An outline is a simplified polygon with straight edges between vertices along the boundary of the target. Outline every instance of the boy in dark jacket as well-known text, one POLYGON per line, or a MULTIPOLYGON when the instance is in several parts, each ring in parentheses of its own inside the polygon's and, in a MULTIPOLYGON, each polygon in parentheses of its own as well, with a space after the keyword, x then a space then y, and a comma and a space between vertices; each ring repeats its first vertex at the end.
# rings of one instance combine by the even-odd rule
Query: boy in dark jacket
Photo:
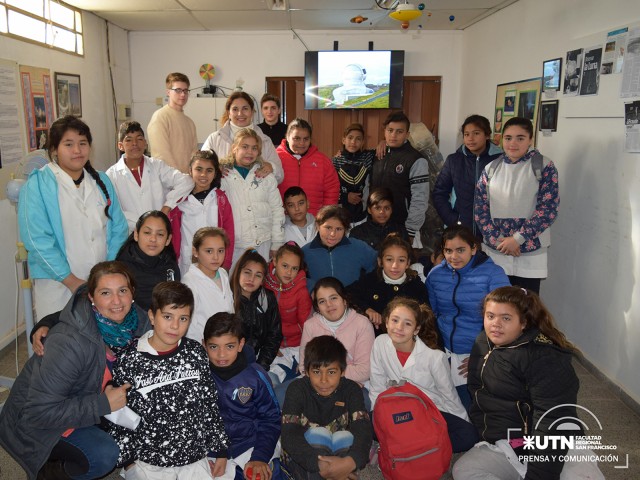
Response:
POLYGON ((360 386, 355 382, 344 377, 347 360, 346 349, 339 340, 330 336, 318 336, 306 344, 304 361, 305 377, 294 381, 287 390, 282 413, 282 472, 292 480, 302 479, 317 480, 328 478, 355 478, 355 471, 366 466, 372 441, 372 428, 360 386))
POLYGON ((389 188, 381 187, 371 191, 367 199, 367 208, 368 216, 366 221, 354 227, 350 233, 350 237, 356 238, 361 240, 377 251, 383 240, 391 233, 396 233, 405 240, 408 240, 407 232, 403 224, 391 220, 393 209, 393 193, 389 188))
POLYGON ((230 439, 230 458, 227 462, 224 478, 237 478, 240 473, 242 478, 254 479, 259 474, 261 479, 270 478, 273 468, 271 461, 279 452, 274 455, 280 434, 280 410, 267 373, 261 366, 254 362, 250 362, 242 351, 245 344, 241 319, 232 313, 220 312, 209 318, 205 327, 203 344, 209 357, 212 376, 216 384, 218 392, 218 402, 227 433, 230 439))

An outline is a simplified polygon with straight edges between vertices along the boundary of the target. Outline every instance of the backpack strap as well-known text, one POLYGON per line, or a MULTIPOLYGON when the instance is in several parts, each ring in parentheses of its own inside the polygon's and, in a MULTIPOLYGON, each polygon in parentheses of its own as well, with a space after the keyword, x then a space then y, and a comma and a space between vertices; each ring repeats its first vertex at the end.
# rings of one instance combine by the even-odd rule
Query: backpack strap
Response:
POLYGON ((537 151, 531 159, 531 165, 535 176, 538 182, 540 182, 542 178, 543 162, 543 156, 537 151))

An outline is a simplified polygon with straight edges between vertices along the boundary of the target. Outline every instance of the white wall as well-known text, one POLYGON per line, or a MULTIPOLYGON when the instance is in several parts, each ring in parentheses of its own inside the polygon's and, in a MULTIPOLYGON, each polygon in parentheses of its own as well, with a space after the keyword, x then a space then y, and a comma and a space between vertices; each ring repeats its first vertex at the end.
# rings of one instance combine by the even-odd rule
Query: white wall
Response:
MULTIPOLYGON (((640 402, 640 380, 636 368, 639 363, 640 309, 636 278, 640 276, 640 183, 639 174, 640 154, 624 153, 623 101, 619 96, 621 75, 602 76, 598 97, 560 97, 558 131, 551 137, 539 137, 538 148, 555 162, 559 170, 561 203, 559 217, 552 229, 552 243, 549 260, 549 277, 542 285, 542 296, 554 314, 561 328, 580 348, 588 359, 636 400, 640 402)), ((493 119, 496 84, 541 76, 543 60, 566 56, 567 50, 604 44, 606 31, 640 22, 640 3, 635 0, 566 0, 521 0, 464 31, 459 122, 469 113, 479 113, 493 119)))
MULTIPOLYGON (((105 21, 91 14, 83 13, 85 56, 79 57, 33 44, 5 37, 0 37, 0 58, 10 60, 25 65, 49 68, 53 79, 53 72, 59 72, 79 74, 81 78, 81 96, 84 121, 90 126, 93 138, 92 162, 96 168, 103 170, 114 162, 116 153, 115 138, 115 121, 113 115, 112 94, 107 57, 107 31, 105 21)), ((13 257, 17 235, 15 209, 5 198, 5 186, 16 165, 5 165, 0 171, 0 213, 2 220, 2 228, 0 232, 0 268, 3 273, 3 287, 0 291, 0 303, 3 307, 0 317, 0 348, 4 347, 12 338, 15 333, 15 303, 17 288, 14 278, 15 263, 13 257)), ((130 85, 129 56, 127 34, 124 30, 110 25, 109 30, 112 64, 117 77, 115 84, 116 96, 119 102, 130 102, 130 85)), ((23 323, 23 317, 20 312, 18 323, 23 323)))
MULTIPOLYGON (((164 95, 166 75, 173 70, 189 75, 192 88, 205 85, 198 73, 200 65, 208 62, 216 67, 216 75, 211 83, 234 88, 239 77, 245 81, 243 89, 259 100, 265 89, 265 76, 303 76, 305 46, 290 32, 208 32, 204 33, 134 32, 129 34, 132 71, 133 116, 145 127, 156 108, 155 99, 164 95)), ((369 41, 373 41, 375 50, 390 49, 406 50, 405 75, 442 75, 440 139, 443 152, 453 151, 457 119, 453 113, 459 110, 460 67, 462 32, 452 31, 428 32, 398 32, 369 32, 363 33, 302 31, 298 33, 310 50, 332 50, 334 40, 339 41, 340 50, 367 50, 369 41)), ((211 133, 215 129, 213 119, 221 116, 222 110, 210 114, 210 127, 198 125, 200 141, 204 141, 201 132, 211 133)), ((212 102, 202 102, 192 96, 184 111, 210 106, 212 102)))

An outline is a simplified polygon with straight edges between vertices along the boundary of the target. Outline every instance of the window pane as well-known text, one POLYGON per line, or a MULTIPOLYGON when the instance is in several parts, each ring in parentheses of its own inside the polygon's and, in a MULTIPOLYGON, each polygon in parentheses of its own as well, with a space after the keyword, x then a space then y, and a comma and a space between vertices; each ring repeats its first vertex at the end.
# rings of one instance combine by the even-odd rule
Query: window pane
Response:
POLYGON ((62 25, 73 30, 74 26, 74 12, 70 9, 56 3, 50 2, 50 19, 54 22, 62 25))
POLYGON ((75 34, 67 30, 63 29, 59 27, 47 25, 47 43, 56 47, 66 50, 70 51, 75 52, 76 41, 75 34))
POLYGON ((45 43, 45 26, 44 22, 32 18, 10 10, 8 19, 9 29, 9 33, 10 33, 43 43, 45 43))
POLYGON ((4 6, 0 6, 0 32, 4 33, 8 33, 7 22, 6 9, 4 6))
POLYGON ((81 13, 79 12, 75 12, 75 23, 76 21, 75 30, 78 32, 82 33, 82 20, 81 13))
POLYGON ((81 55, 84 55, 83 43, 83 39, 82 35, 78 34, 76 35, 77 45, 77 50, 76 52, 81 55))
POLYGON ((12 5, 26 11, 36 15, 43 18, 44 12, 44 0, 7 0, 7 5, 12 5))

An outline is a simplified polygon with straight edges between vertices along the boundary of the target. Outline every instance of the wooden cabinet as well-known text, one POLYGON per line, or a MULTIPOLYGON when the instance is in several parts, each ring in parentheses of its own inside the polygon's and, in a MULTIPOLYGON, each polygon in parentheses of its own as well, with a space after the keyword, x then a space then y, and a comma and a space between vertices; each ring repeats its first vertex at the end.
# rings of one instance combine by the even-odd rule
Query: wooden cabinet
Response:
MULTIPOLYGON (((367 135, 366 144, 367 148, 374 148, 384 138, 382 122, 393 109, 349 110, 304 110, 304 77, 266 77, 266 91, 280 97, 282 101, 284 122, 288 122, 298 117, 308 120, 314 128, 312 142, 323 152, 331 158, 341 147, 341 142, 344 130, 350 123, 357 122, 363 125, 367 135)), ((412 123, 423 122, 431 130, 438 143, 441 76, 404 76, 403 109, 412 123)))

